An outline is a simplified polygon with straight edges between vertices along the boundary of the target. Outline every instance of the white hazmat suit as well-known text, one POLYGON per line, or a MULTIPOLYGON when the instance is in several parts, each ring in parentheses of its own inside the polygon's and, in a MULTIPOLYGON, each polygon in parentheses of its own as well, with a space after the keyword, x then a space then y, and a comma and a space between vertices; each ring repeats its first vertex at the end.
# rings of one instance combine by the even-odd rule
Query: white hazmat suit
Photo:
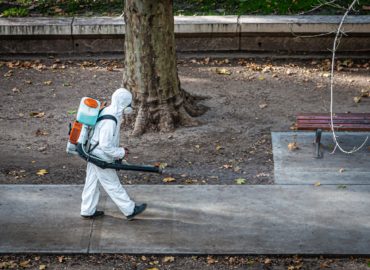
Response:
MULTIPOLYGON (((112 98, 111 105, 105 108, 100 115, 113 115, 117 120, 117 125, 114 120, 106 119, 98 122, 95 127, 94 133, 91 140, 92 147, 98 143, 97 147, 92 152, 92 154, 108 162, 114 162, 114 160, 122 159, 125 155, 124 148, 119 147, 120 131, 120 127, 122 120, 122 115, 131 110, 132 94, 126 89, 120 88, 113 93, 112 98)), ((103 169, 89 162, 88 163, 85 184, 82 195, 81 216, 91 216, 95 213, 100 194, 98 185, 98 181, 107 193, 125 216, 131 215, 134 211, 135 203, 130 198, 121 184, 115 169, 103 169)))

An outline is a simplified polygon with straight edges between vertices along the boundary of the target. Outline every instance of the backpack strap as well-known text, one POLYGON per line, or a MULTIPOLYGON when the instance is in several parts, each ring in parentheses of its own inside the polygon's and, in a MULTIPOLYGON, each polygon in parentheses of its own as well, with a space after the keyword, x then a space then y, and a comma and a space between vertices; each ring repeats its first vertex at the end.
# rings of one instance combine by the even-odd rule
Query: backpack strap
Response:
POLYGON ((104 116, 99 116, 97 120, 97 122, 104 120, 113 120, 116 124, 117 126, 117 121, 116 117, 115 117, 112 115, 102 115, 104 116))
MULTIPOLYGON (((101 121, 104 120, 113 120, 116 124, 116 126, 118 121, 117 121, 116 117, 115 117, 112 115, 103 115, 99 117, 98 118, 96 122, 96 123, 101 121)), ((88 150, 88 153, 91 153, 99 144, 99 142, 97 142, 97 144, 92 147, 92 148, 88 150)), ((101 109, 100 112, 102 111, 101 109)))

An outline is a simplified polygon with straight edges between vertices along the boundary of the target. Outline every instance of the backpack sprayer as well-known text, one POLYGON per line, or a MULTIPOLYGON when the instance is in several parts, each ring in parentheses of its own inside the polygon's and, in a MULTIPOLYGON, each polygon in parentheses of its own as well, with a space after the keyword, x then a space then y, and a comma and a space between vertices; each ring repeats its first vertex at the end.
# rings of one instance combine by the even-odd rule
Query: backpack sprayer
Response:
POLYGON ((106 115, 100 116, 102 109, 99 101, 88 97, 83 97, 80 104, 77 114, 76 121, 75 120, 72 126, 70 123, 69 139, 66 150, 68 154, 78 155, 85 160, 94 164, 103 169, 109 168, 119 170, 126 170, 161 173, 163 172, 159 167, 147 165, 138 165, 126 163, 122 163, 122 160, 117 160, 114 162, 108 162, 98 157, 91 154, 92 150, 96 147, 91 145, 90 141, 93 134, 96 123, 103 120, 115 121, 117 125, 117 119, 112 115, 106 115))

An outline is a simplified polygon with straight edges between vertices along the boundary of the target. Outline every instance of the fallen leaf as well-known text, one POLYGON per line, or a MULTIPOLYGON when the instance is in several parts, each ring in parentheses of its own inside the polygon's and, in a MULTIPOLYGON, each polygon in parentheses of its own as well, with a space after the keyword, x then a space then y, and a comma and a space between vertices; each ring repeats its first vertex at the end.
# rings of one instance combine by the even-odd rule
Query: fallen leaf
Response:
POLYGON ((242 185, 246 183, 246 179, 242 178, 237 178, 236 180, 235 178, 235 183, 239 185, 242 185))
POLYGON ((320 265, 320 268, 330 268, 330 262, 326 261, 324 263, 323 261, 320 265))
POLYGON ((43 84, 46 85, 51 85, 52 83, 52 81, 50 80, 46 81, 44 81, 43 84))
POLYGON ((43 130, 39 129, 37 129, 36 133, 35 131, 36 136, 45 136, 49 134, 49 133, 43 130))
POLYGON ((218 150, 224 149, 221 145, 217 145, 216 148, 217 151, 220 151, 218 150))
POLYGON ((147 260, 146 256, 142 256, 141 259, 141 260, 146 261, 147 260))
POLYGON ((231 71, 227 70, 229 69, 223 68, 216 68, 216 73, 223 75, 231 75, 231 71))
POLYGON ((46 269, 46 265, 42 264, 43 265, 39 265, 39 270, 45 270, 46 269))
POLYGON ((162 180, 162 181, 166 183, 172 182, 176 181, 176 179, 172 177, 167 177, 162 180))
POLYGON ((13 76, 13 72, 14 74, 13 70, 10 70, 4 74, 4 77, 9 77, 13 76))
POLYGON ((290 125, 290 130, 297 130, 298 129, 297 124, 298 123, 294 123, 294 125, 293 123, 291 127, 290 125))
POLYGON ((75 110, 69 110, 71 111, 67 111, 68 116, 69 115, 73 115, 77 113, 77 111, 75 110))
POLYGON ((315 187, 320 186, 321 186, 321 183, 319 181, 315 183, 314 186, 317 186, 315 187))
POLYGON ((232 168, 234 166, 230 164, 224 164, 222 167, 226 169, 232 168))
POLYGON ((291 75, 293 75, 297 73, 289 69, 286 71, 286 74, 290 76, 291 75))
POLYGON ((262 76, 259 76, 258 79, 261 81, 266 79, 262 76))
POLYGON ((175 261, 175 258, 172 256, 165 256, 163 260, 164 263, 170 263, 175 261))
POLYGON ((200 145, 195 145, 195 148, 199 149, 200 147, 200 145))
POLYGON ((27 268, 31 266, 30 264, 30 260, 26 260, 28 261, 23 261, 18 264, 23 268, 27 268))
POLYGON ((25 83, 28 84, 32 84, 32 81, 30 80, 25 80, 25 83))
POLYGON ((64 256, 58 256, 58 259, 59 263, 63 263, 64 259, 64 256))
POLYGON ((289 151, 294 151, 299 149, 298 144, 296 142, 292 142, 288 144, 288 147, 289 151))
POLYGON ((38 151, 42 152, 46 151, 47 147, 46 146, 42 146, 38 148, 38 151))
POLYGON ((264 103, 265 104, 260 104, 259 107, 261 109, 266 108, 268 105, 264 103))
POLYGON ((36 174, 40 176, 43 176, 49 173, 48 172, 46 169, 40 169, 36 174))
POLYGON ((217 260, 215 260, 212 256, 208 256, 207 259, 207 264, 213 264, 217 262, 217 260))
POLYGON ((16 87, 15 86, 12 90, 13 93, 20 93, 21 92, 20 89, 19 89, 16 87))
POLYGON ((361 92, 361 97, 370 97, 370 90, 362 89, 361 92))
POLYGON ((151 267, 153 268, 147 268, 147 270, 160 270, 156 267, 151 267))
POLYGON ((355 103, 359 103, 361 101, 362 97, 361 96, 357 96, 353 98, 353 99, 355 103))
POLYGON ((340 168, 339 171, 341 173, 342 173, 346 170, 344 168, 340 168))
POLYGON ((31 111, 30 116, 36 118, 41 118, 45 116, 45 112, 32 112, 31 111))
POLYGON ((58 7, 54 7, 55 14, 56 13, 60 14, 64 12, 63 11, 62 9, 58 7))
POLYGON ((323 73, 322 76, 326 78, 330 77, 330 73, 323 73))
POLYGON ((12 269, 19 268, 16 266, 18 266, 14 261, 11 261, 7 262, 0 262, 0 269, 12 269))
POLYGON ((268 265, 272 263, 272 260, 268 258, 267 257, 264 261, 264 264, 268 265))
POLYGON ((272 68, 268 66, 267 66, 263 68, 262 71, 264 73, 269 73, 270 72, 272 68))
POLYGON ((345 185, 338 185, 337 188, 340 189, 344 189, 348 187, 345 185))
POLYGON ((194 184, 198 183, 198 180, 192 179, 189 179, 185 180, 185 183, 188 184, 194 184))
POLYGON ((165 169, 168 165, 167 163, 159 163, 159 166, 157 166, 161 169, 165 169))

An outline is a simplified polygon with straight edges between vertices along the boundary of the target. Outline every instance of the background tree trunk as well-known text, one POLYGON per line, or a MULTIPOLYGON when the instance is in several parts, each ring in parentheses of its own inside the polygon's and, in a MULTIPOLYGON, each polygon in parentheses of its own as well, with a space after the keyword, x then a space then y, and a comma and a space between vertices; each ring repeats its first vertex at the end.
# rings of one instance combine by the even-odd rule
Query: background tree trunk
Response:
POLYGON ((172 130, 179 125, 188 126, 196 125, 198 123, 191 117, 202 114, 205 110, 198 108, 195 104, 195 99, 181 89, 177 72, 174 33, 174 21, 172 0, 126 0, 124 14, 126 26, 125 43, 125 67, 123 77, 123 86, 133 92, 134 99, 134 107, 136 112, 136 116, 133 135, 140 135, 149 129, 154 130, 158 130, 167 132, 172 130))

